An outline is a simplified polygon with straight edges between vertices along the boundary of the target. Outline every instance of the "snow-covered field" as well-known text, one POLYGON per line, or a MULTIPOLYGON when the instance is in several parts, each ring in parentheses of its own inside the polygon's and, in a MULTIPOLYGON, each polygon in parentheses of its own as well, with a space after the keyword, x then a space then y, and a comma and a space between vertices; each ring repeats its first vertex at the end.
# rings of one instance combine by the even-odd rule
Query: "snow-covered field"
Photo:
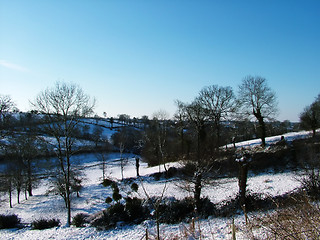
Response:
MULTIPOLYGON (((302 131, 298 132, 292 132, 283 134, 283 135, 269 137, 266 138, 266 144, 269 145, 274 144, 280 140, 282 136, 284 137, 286 141, 290 143, 291 142, 294 140, 300 139, 304 139, 310 137, 311 137, 312 133, 311 131, 302 131)), ((261 145, 261 139, 252 139, 254 140, 242 141, 244 142, 239 142, 235 144, 237 148, 242 147, 252 147, 256 146, 261 145)), ((233 144, 228 144, 227 147, 229 148, 233 147, 233 144)), ((320 129, 319 129, 315 132, 319 133, 320 131, 320 129)))
MULTIPOLYGON (((143 239, 147 226, 151 233, 156 230, 154 221, 146 221, 138 225, 129 225, 106 231, 99 231, 92 227, 77 228, 75 227, 64 227, 66 220, 66 211, 63 200, 60 196, 54 195, 46 195, 48 187, 48 181, 43 181, 42 185, 34 190, 34 195, 27 200, 24 200, 19 204, 13 201, 13 208, 10 210, 8 202, 1 202, 0 214, 17 214, 23 223, 29 223, 36 219, 45 218, 56 218, 61 221, 62 227, 44 230, 32 230, 29 228, 0 230, 0 239, 143 239)), ((111 189, 103 187, 100 183, 102 178, 102 171, 98 161, 94 154, 86 154, 77 156, 78 160, 85 168, 85 176, 84 187, 80 194, 80 198, 74 198, 72 202, 72 213, 73 217, 77 213, 84 213, 93 214, 106 208, 105 198, 112 195, 111 189)), ((257 193, 264 195, 278 195, 292 191, 300 186, 299 176, 292 172, 285 173, 253 175, 248 179, 248 190, 257 193)), ((190 194, 179 187, 179 180, 166 181, 166 180, 155 181, 146 175, 160 171, 158 167, 148 168, 146 163, 140 163, 140 174, 143 180, 143 185, 150 196, 160 196, 165 186, 165 196, 178 198, 182 198, 190 194)), ((197 222, 197 226, 200 226, 202 239, 231 239, 231 230, 230 225, 233 219, 223 218, 210 218, 206 220, 201 220, 197 222)), ((226 178, 218 180, 217 184, 204 187, 202 194, 203 197, 207 196, 212 202, 217 203, 235 196, 238 191, 238 183, 236 178, 226 178)), ((162 224, 161 227, 162 236, 166 236, 166 239, 171 239, 175 236, 181 235, 189 226, 185 223, 170 225, 162 224)), ((121 172, 118 154, 110 154, 108 158, 107 175, 114 179, 121 179, 121 172)), ((128 162, 124 170, 124 178, 136 177, 135 161, 134 156, 127 154, 128 162)), ((306 137, 310 132, 293 133, 285 135, 286 138, 299 138, 306 137)), ((240 215, 235 218, 235 222, 237 226, 242 226, 244 222, 244 217, 240 215)), ((141 183, 137 182, 139 186, 139 190, 135 194, 142 198, 146 198, 145 194, 141 187, 141 183)), ((237 146, 248 146, 256 144, 254 140, 244 143, 238 143, 237 146)), ((280 136, 266 139, 270 144, 281 137, 280 136)), ((245 239, 239 232, 236 239, 245 239)), ((168 166, 178 166, 180 163, 173 163, 168 166)), ((124 185, 122 195, 127 193, 124 185)), ((4 195, 0 198, 4 199, 4 195)))

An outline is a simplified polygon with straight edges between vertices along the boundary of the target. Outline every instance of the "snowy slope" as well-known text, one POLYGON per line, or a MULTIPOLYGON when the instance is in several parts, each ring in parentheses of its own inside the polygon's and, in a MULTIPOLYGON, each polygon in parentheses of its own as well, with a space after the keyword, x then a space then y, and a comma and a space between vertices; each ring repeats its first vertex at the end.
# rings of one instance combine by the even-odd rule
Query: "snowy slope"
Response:
MULTIPOLYGON (((140 239, 144 234, 147 226, 154 230, 155 224, 147 221, 137 226, 127 226, 112 230, 106 231, 97 231, 93 228, 89 227, 83 228, 66 228, 62 227, 55 229, 41 230, 30 230, 27 228, 19 230, 0 230, 0 239, 85 239, 89 238, 94 239, 140 239)), ((36 191, 34 196, 20 204, 14 204, 14 208, 10 209, 3 205, 0 212, 7 214, 14 213, 21 217, 22 222, 28 223, 41 217, 48 218, 58 218, 65 225, 66 213, 62 199, 58 196, 51 195, 47 196, 43 195, 46 189, 45 184, 36 191)), ((104 199, 112 194, 110 189, 104 187, 100 184, 101 170, 97 166, 86 169, 87 180, 80 199, 74 199, 73 204, 73 215, 79 212, 90 213, 94 213, 103 209, 108 206, 104 203, 104 199)), ((258 193, 276 195, 288 192, 299 186, 299 182, 293 173, 282 173, 284 174, 266 175, 260 175, 249 178, 248 185, 248 189, 258 193)), ((205 187, 203 195, 209 197, 213 202, 218 203, 236 195, 238 188, 236 178, 230 179, 221 179, 219 186, 205 187)), ((200 223, 203 236, 212 239, 212 233, 215 239, 225 239, 230 236, 230 227, 231 219, 222 218, 212 219, 206 220, 201 220, 200 223)), ((167 187, 165 194, 167 196, 174 196, 177 198, 181 198, 189 194, 181 190, 175 183, 159 181, 160 182, 146 181, 144 185, 150 195, 159 195, 166 183, 167 187)), ((162 225, 162 230, 167 236, 171 235, 173 236, 182 231, 183 224, 174 225, 162 225)), ((120 167, 115 164, 110 167, 109 172, 111 177, 120 178, 120 167)), ((141 175, 143 175, 158 171, 158 168, 147 168, 144 163, 141 169, 141 175)), ((134 176, 134 168, 131 161, 126 170, 125 176, 134 176)), ((244 220, 242 216, 237 216, 236 223, 240 224, 244 220)), ((145 197, 140 188, 139 193, 140 197, 145 197)), ((187 228, 188 225, 184 224, 187 228)))
MULTIPOLYGON (((39 231, 28 228, 19 229, 0 230, 0 239, 117 239, 142 239, 147 226, 151 232, 155 230, 155 223, 151 221, 147 221, 139 225, 129 226, 124 226, 108 231, 98 231, 93 227, 78 228, 72 227, 68 228, 62 227, 39 231)), ((34 195, 27 200, 23 200, 19 205, 15 201, 12 210, 8 206, 8 202, 1 202, 0 214, 16 214, 21 218, 23 223, 29 223, 34 220, 41 218, 59 218, 63 226, 66 222, 66 212, 62 198, 56 195, 45 195, 48 187, 48 182, 44 181, 40 187, 34 191, 34 195)), ((74 198, 72 204, 72 216, 79 212, 91 214, 102 210, 106 208, 105 198, 112 195, 110 188, 106 188, 101 185, 102 172, 95 154, 86 154, 77 156, 78 160, 85 169, 86 179, 80 198, 74 198)), ((299 177, 294 173, 267 174, 248 177, 248 190, 265 195, 279 195, 293 190, 300 186, 299 177)), ((144 177, 143 183, 147 191, 150 196, 159 196, 166 185, 165 196, 170 197, 182 198, 191 194, 179 188, 179 181, 156 181, 145 176, 159 171, 158 167, 148 168, 146 163, 140 163, 140 175, 144 177)), ((236 195, 238 190, 238 180, 235 178, 227 178, 218 180, 217 184, 207 186, 203 189, 202 196, 208 196, 210 200, 217 204, 236 195)), ((204 239, 230 239, 231 235, 230 225, 232 219, 222 218, 212 218, 207 220, 202 220, 198 223, 201 227, 201 233, 204 239)), ((121 179, 121 174, 118 154, 110 154, 108 158, 107 175, 114 179, 121 179)), ((172 237, 182 233, 189 225, 181 223, 174 225, 160 225, 164 236, 172 237)), ((124 178, 136 177, 134 156, 128 154, 123 157, 128 158, 128 162, 124 170, 124 178)), ((285 134, 286 139, 302 138, 308 136, 309 132, 285 134)), ((248 146, 252 146, 259 144, 259 140, 246 141, 248 142, 237 143, 237 147, 248 146)), ((243 216, 239 215, 235 220, 236 224, 240 226, 244 220, 243 216)), ((269 144, 281 138, 279 136, 266 139, 269 144)), ((137 196, 142 198, 146 197, 140 186, 137 196)), ((168 166, 179 166, 179 163, 173 163, 168 166)), ((125 185, 121 188, 125 190, 125 185)), ((241 239, 239 234, 237 239, 241 239)))
MULTIPOLYGON (((299 139, 303 139, 308 138, 312 136, 312 132, 310 131, 302 131, 298 132, 292 132, 281 135, 269 137, 266 138, 266 144, 269 145, 274 144, 279 141, 280 141, 282 135, 284 137, 287 142, 291 142, 294 140, 299 139)), ((242 141, 244 142, 239 142, 235 144, 237 148, 242 147, 252 147, 256 146, 261 145, 261 139, 252 139, 254 140, 242 141)), ((227 147, 229 148, 233 147, 233 144, 228 144, 227 147)), ((319 133, 320 131, 320 129, 319 129, 315 132, 319 133)))

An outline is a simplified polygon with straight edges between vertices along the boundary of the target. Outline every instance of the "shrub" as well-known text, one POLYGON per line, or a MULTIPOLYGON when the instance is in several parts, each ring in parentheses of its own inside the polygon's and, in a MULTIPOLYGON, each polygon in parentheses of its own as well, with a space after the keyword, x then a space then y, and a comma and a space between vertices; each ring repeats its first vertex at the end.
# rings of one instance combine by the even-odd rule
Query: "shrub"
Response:
POLYGON ((165 176, 166 174, 166 178, 171 178, 175 176, 178 172, 178 169, 174 167, 170 167, 166 173, 165 176))
POLYGON ((0 215, 0 229, 15 228, 20 224, 20 218, 17 217, 19 216, 12 214, 14 215, 0 215))
POLYGON ((130 221, 134 221, 132 222, 138 223, 142 222, 148 215, 149 217, 149 212, 147 208, 148 207, 143 206, 143 202, 142 200, 135 197, 133 198, 128 197, 127 199, 126 197, 126 202, 125 209, 128 215, 129 222, 130 221))
POLYGON ((106 187, 110 186, 115 182, 110 179, 104 179, 102 183, 103 186, 106 187))
POLYGON ((113 201, 111 197, 107 197, 105 201, 108 205, 109 204, 113 201))
POLYGON ((119 192, 119 190, 118 186, 116 182, 112 182, 111 185, 110 185, 114 192, 116 191, 119 192))
POLYGON ((124 208, 125 208, 123 204, 119 203, 117 203, 113 205, 108 208, 108 212, 111 216, 115 215, 113 216, 120 216, 124 214, 124 208))
POLYGON ((319 199, 320 195, 320 170, 317 170, 313 169, 309 171, 306 177, 305 177, 301 180, 303 189, 304 189, 309 196, 313 198, 319 199))
POLYGON ((151 174, 150 176, 154 178, 155 181, 159 181, 161 178, 163 174, 164 173, 158 172, 151 174))
POLYGON ((112 205, 107 209, 103 211, 103 215, 92 222, 92 226, 103 229, 108 229, 112 228, 116 226, 117 222, 123 222, 127 221, 128 217, 128 216, 124 209, 124 205, 121 204, 121 203, 117 203, 114 205, 112 205))
POLYGON ((159 209, 158 208, 160 218, 160 222, 167 223, 171 224, 180 222, 186 219, 186 218, 194 216, 194 200, 191 198, 185 198, 181 200, 176 200, 176 199, 168 201, 167 203, 160 204, 159 209))
MULTIPOLYGON (((246 195, 246 209, 244 209, 248 212, 253 211, 270 209, 275 207, 277 202, 279 203, 285 201, 280 198, 286 199, 288 197, 284 196, 280 196, 277 198, 264 198, 259 194, 248 192, 246 195)), ((242 212, 243 210, 241 203, 239 193, 235 198, 224 201, 221 206, 217 209, 216 210, 216 215, 219 216, 224 217, 228 217, 232 216, 238 212, 242 212)))
POLYGON ((33 229, 39 229, 39 230, 51 228, 60 226, 60 220, 56 219, 38 219, 40 220, 36 220, 32 222, 32 225, 31 223, 33 229))
POLYGON ((139 223, 146 219, 149 215, 148 209, 143 205, 143 201, 141 199, 128 197, 124 200, 126 200, 126 204, 118 203, 112 205, 107 209, 103 211, 103 213, 100 217, 95 219, 91 224, 95 227, 103 229, 108 229, 116 226, 118 222, 131 223, 139 223))
POLYGON ((115 199, 113 200, 117 202, 121 200, 122 196, 119 192, 114 192, 112 196, 112 198, 115 199))
POLYGON ((132 183, 131 187, 132 191, 137 192, 139 187, 137 183, 132 183))
POLYGON ((193 176, 195 171, 196 171, 196 167, 194 163, 188 162, 187 162, 182 170, 182 173, 187 176, 193 176))
POLYGON ((72 224, 73 225, 75 225, 77 227, 83 227, 87 222, 88 224, 87 218, 90 216, 87 214, 83 213, 79 213, 77 214, 73 217, 72 224))
POLYGON ((203 217, 208 217, 216 213, 216 207, 207 197, 205 198, 201 198, 200 201, 200 209, 198 210, 198 214, 203 217))

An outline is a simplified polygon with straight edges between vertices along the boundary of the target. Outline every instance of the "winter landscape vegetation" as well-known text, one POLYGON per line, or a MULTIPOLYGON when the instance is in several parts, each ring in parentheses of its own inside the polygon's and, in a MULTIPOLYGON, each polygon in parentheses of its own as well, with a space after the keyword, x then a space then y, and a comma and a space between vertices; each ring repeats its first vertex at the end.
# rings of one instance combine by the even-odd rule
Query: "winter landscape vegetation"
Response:
POLYGON ((320 239, 320 44, 320 1, 314 0, 207 1, 177 0, 150 1, 142 0, 80 0, 74 1, 0 0, 0 239, 58 239, 181 240, 224 239, 320 239))
POLYGON ((256 76, 246 76, 240 84, 236 94, 232 88, 215 85, 204 87, 190 104, 176 100, 177 111, 174 118, 169 119, 164 110, 157 111, 151 118, 145 116, 139 119, 122 114, 114 118, 94 115, 95 100, 86 94, 80 86, 70 83, 58 82, 39 93, 32 102, 33 109, 28 112, 19 112, 10 96, 1 95, 1 159, 0 163, 1 189, 0 233, 1 239, 217 239, 307 239, 317 239, 319 235, 319 211, 318 202, 320 186, 319 157, 320 95, 300 112, 300 122, 277 121, 273 118, 277 112, 276 93, 269 87, 266 78, 256 76))

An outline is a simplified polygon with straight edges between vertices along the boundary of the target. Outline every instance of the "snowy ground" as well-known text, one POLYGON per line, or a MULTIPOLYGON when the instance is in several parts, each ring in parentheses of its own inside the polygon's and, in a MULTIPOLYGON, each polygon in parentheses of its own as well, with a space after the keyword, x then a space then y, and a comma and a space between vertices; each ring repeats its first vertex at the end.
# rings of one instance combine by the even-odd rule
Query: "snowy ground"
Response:
MULTIPOLYGON (((124 226, 108 231, 98 231, 94 228, 90 227, 81 228, 69 227, 62 227, 44 230, 31 230, 30 228, 18 229, 0 230, 0 239, 142 239, 148 226, 151 232, 155 230, 155 223, 151 221, 147 221, 139 225, 124 226)), ((8 202, 1 202, 0 214, 17 214, 21 219, 23 223, 28 223, 40 218, 58 218, 61 222, 63 226, 66 222, 66 211, 62 198, 56 195, 46 195, 48 184, 45 180, 41 186, 34 191, 34 195, 27 200, 23 200, 20 205, 14 202, 12 210, 8 206, 8 202)), ((86 179, 80 198, 73 198, 72 216, 79 212, 91 214, 105 209, 107 206, 104 199, 112 194, 110 188, 106 188, 101 185, 102 171, 94 154, 87 154, 78 156, 79 162, 85 166, 86 179)), ((299 176, 292 172, 287 173, 267 174, 252 176, 248 179, 248 190, 265 195, 279 195, 293 190, 300 186, 299 176)), ((225 218, 210 218, 212 219, 198 221, 196 226, 200 225, 202 239, 231 239, 231 230, 230 225, 232 220, 225 218)), ((222 201, 235 196, 238 190, 238 183, 236 178, 225 178, 218 181, 216 185, 207 186, 203 189, 202 196, 206 196, 216 204, 222 201)), ((190 194, 179 187, 178 181, 155 181, 151 178, 145 177, 143 181, 143 185, 150 196, 159 196, 162 192, 164 187, 166 187, 165 196, 178 198, 182 198, 190 194)), ((114 179, 121 179, 121 173, 119 165, 119 158, 118 154, 110 154, 108 158, 107 175, 114 179)), ((180 235, 190 226, 182 223, 174 225, 161 225, 162 236, 167 236, 167 239, 171 239, 175 236, 180 235)), ((124 170, 124 178, 136 177, 135 160, 132 155, 126 155, 128 162, 124 170)), ((143 176, 159 171, 159 167, 148 168, 146 163, 141 163, 140 168, 140 175, 143 176)), ((245 219, 241 215, 235 218, 236 225, 241 226, 245 219)), ((295 136, 301 138, 310 133, 306 133, 286 135, 287 138, 295 136)), ((142 198, 146 198, 145 194, 140 186, 137 195, 142 198)), ((236 144, 240 147, 255 144, 251 142, 236 144)), ((279 136, 268 139, 269 143, 279 138, 279 136)), ((236 239, 245 239, 239 232, 236 239)), ((169 164, 173 167, 179 163, 169 164)))
MULTIPOLYGON (((266 140, 266 144, 269 145, 277 143, 281 138, 282 135, 288 143, 292 142, 293 140, 302 139, 308 138, 312 136, 312 132, 310 131, 301 131, 299 132, 292 132, 277 136, 267 137, 266 140)), ((252 139, 254 140, 242 141, 244 142, 239 142, 235 144, 237 148, 244 147, 244 148, 248 147, 252 147, 256 146, 261 145, 261 139, 252 139)), ((233 144, 228 144, 227 146, 228 148, 232 148, 233 146, 233 144)), ((320 131, 320 129, 319 129, 315 132, 319 133, 320 131)))

